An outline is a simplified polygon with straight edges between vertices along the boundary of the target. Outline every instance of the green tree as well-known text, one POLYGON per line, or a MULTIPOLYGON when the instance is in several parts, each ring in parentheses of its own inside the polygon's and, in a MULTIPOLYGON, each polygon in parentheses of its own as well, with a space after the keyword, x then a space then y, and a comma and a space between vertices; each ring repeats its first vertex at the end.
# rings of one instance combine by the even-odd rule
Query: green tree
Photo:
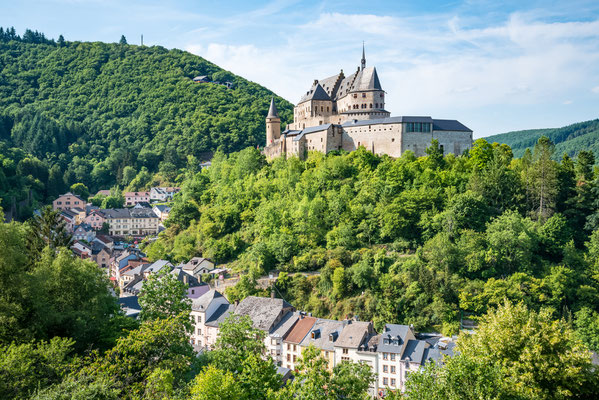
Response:
POLYGON ((74 340, 56 337, 47 342, 43 341, 36 343, 15 344, 0 346, 0 385, 0 397, 4 399, 14 399, 28 398, 33 391, 44 388, 61 381, 63 376, 70 368, 69 357, 73 350, 74 340))
POLYGON ((557 165, 552 159, 555 147, 549 138, 541 136, 538 140, 533 153, 533 162, 527 173, 531 182, 531 186, 529 188, 530 196, 533 202, 532 211, 540 221, 546 220, 552 212, 555 206, 555 200, 557 193, 557 165))
POLYGON ((575 324, 577 333, 582 341, 592 350, 596 352, 599 351, 599 313, 587 307, 584 307, 575 313, 575 324))
POLYGON ((122 45, 126 45, 127 43, 127 41, 124 35, 122 35, 119 41, 119 44, 122 45))
POLYGON ((194 378, 191 388, 191 400, 235 400, 242 399, 244 394, 236 379, 232 372, 218 369, 214 366, 210 365, 194 378))
MULTIPOLYGON (((165 266, 159 271, 153 274, 144 282, 139 297, 139 302, 142 309, 139 318, 143 321, 167 318, 181 316, 182 320, 189 320, 191 309, 191 301, 187 296, 187 288, 184 282, 178 280, 176 276, 172 274, 169 267, 165 266)), ((190 329, 190 322, 186 324, 190 329)))
POLYGON ((567 322, 553 320, 550 311, 544 309, 538 313, 527 309, 522 303, 517 304, 506 303, 483 317, 476 334, 461 336, 458 342, 457 351, 466 358, 480 365, 496 366, 500 369, 502 386, 508 393, 525 398, 544 399, 557 399, 586 397, 599 395, 596 377, 589 352, 576 336, 575 332, 567 322))
POLYGON ((55 250, 61 247, 69 247, 72 241, 72 237, 68 231, 64 220, 60 214, 60 210, 52 210, 52 206, 47 206, 42 209, 40 214, 35 215, 32 219, 28 220, 26 225, 27 235, 27 248, 32 262, 36 260, 40 256, 43 249, 47 246, 55 250))
POLYGON ((88 187, 82 183, 76 183, 72 185, 71 184, 70 190, 72 193, 80 197, 86 202, 90 195, 88 187))

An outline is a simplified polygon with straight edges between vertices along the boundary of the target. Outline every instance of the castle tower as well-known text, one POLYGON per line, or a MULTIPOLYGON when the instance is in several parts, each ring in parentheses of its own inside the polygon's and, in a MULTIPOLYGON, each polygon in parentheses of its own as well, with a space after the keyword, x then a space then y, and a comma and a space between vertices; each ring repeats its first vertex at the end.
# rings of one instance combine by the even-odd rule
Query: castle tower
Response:
POLYGON ((268 113, 266 119, 266 144, 267 146, 273 143, 273 141, 280 138, 280 120, 276 106, 274 102, 274 97, 272 97, 268 113))

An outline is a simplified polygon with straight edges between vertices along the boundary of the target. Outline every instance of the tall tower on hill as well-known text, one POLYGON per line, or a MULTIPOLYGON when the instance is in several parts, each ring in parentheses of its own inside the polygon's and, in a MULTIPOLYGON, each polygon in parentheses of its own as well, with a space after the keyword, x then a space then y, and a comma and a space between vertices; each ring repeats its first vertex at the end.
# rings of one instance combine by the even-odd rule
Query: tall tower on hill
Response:
POLYGON ((273 143, 273 141, 280 138, 280 125, 281 121, 274 101, 274 97, 272 97, 268 113, 266 119, 266 144, 267 146, 273 143))

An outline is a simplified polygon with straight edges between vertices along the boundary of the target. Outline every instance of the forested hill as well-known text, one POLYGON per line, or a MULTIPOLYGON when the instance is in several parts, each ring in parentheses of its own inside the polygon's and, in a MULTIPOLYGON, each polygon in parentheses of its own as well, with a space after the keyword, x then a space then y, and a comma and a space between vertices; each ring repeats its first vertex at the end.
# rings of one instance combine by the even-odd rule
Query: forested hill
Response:
POLYGON ((532 149, 539 138, 544 135, 550 138, 556 145, 555 158, 560 158, 565 153, 572 157, 576 155, 580 150, 592 150, 596 159, 599 159, 599 119, 582 122, 560 128, 546 129, 539 129, 516 131, 490 136, 485 139, 489 142, 505 143, 511 147, 515 157, 521 157, 527 148, 532 149))
MULTIPOLYGON (((115 43, 53 41, 36 32, 28 31, 22 38, 15 35, 14 30, 0 31, 0 139, 6 146, 19 148, 45 162, 48 168, 58 164, 65 188, 75 182, 85 182, 92 190, 122 183, 124 167, 131 166, 138 172, 143 168, 169 176, 176 176, 178 169, 205 159, 206 153, 219 149, 228 152, 263 144, 265 140, 265 118, 272 92, 266 88, 225 71, 204 59, 184 51, 156 46, 149 47, 115 43), (214 83, 193 83, 192 77, 204 75, 216 81, 233 83, 233 89, 214 83)), ((274 96, 283 122, 292 120, 292 105, 279 97, 274 96)))

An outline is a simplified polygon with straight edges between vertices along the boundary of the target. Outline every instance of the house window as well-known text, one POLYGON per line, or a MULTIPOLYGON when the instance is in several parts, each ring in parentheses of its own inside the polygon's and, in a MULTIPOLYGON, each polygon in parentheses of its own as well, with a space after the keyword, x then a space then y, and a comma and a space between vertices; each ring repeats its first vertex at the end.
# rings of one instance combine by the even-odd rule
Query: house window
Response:
POLYGON ((348 354, 348 349, 347 348, 343 348, 342 351, 343 354, 348 354))
POLYGON ((388 360, 388 353, 383 353, 383 360, 388 360))
POLYGON ((291 359, 290 354, 289 355, 288 353, 286 357, 288 362, 290 362, 291 359))
POLYGON ((293 355, 293 362, 295 363, 297 359, 297 356, 295 355, 293 355))
POLYGON ((397 356, 393 353, 391 353, 391 360, 394 361, 395 361, 396 357, 397 356))
POLYGON ((383 378, 383 385, 387 386, 388 384, 388 378, 384 377, 386 378, 383 378))
POLYGON ((395 378, 391 378, 391 386, 394 387, 396 386, 396 380, 395 378))
POLYGON ((390 368, 391 368, 391 373, 396 373, 396 368, 393 364, 390 368))
POLYGON ((294 343, 293 347, 293 351, 296 352, 297 351, 297 347, 294 343))
POLYGON ((353 98, 357 98, 357 94, 353 94, 353 98))
POLYGON ((383 365, 383 372, 386 373, 388 372, 388 365, 383 365))
POLYGON ((287 344, 287 349, 289 352, 290 348, 290 344, 287 344))

